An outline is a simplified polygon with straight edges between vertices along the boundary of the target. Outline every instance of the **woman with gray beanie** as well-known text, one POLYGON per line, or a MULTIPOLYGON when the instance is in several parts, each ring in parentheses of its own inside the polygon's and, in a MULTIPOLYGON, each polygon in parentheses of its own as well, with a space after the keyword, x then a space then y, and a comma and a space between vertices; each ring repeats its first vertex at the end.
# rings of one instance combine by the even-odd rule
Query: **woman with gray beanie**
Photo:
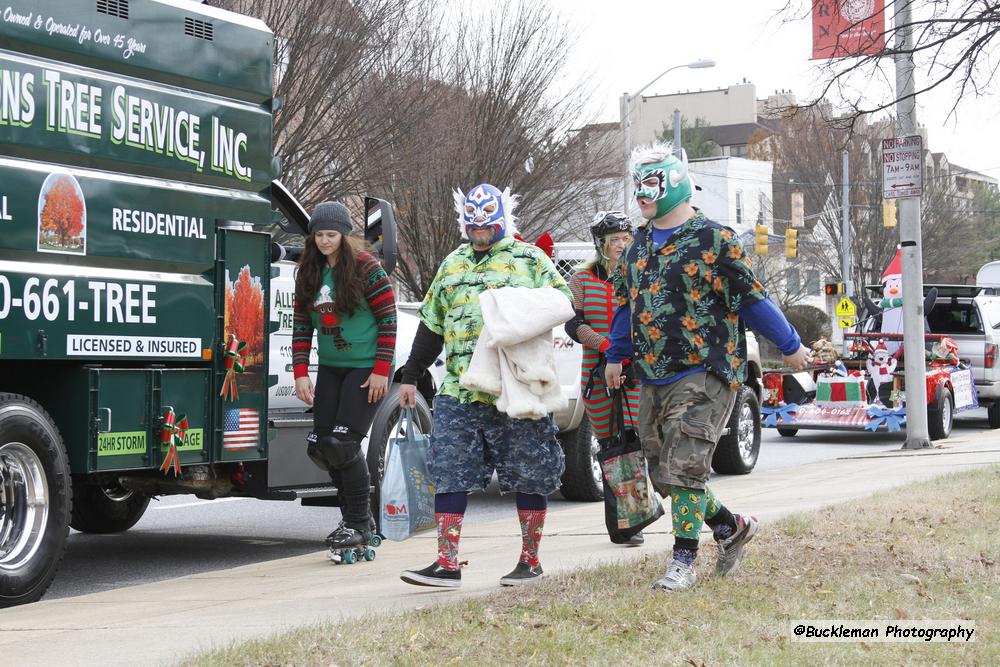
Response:
POLYGON ((352 225, 349 211, 341 202, 325 202, 318 205, 310 218, 304 249, 297 268, 292 342, 293 364, 297 397, 313 408, 314 428, 308 439, 307 455, 318 465, 328 471, 338 491, 343 520, 326 539, 333 558, 343 550, 369 544, 374 526, 369 500, 370 476, 360 445, 372 423, 376 409, 388 390, 388 378, 394 358, 396 330, 396 309, 393 289, 379 261, 364 249, 363 241, 351 235, 352 225), (307 371, 315 331, 317 341, 319 364, 315 386, 307 371))

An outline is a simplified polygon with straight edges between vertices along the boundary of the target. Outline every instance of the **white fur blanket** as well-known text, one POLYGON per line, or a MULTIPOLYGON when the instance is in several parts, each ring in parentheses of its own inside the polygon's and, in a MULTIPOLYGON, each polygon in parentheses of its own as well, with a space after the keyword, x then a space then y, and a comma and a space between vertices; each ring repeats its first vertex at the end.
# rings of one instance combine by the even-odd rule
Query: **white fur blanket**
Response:
POLYGON ((572 302, 561 292, 552 287, 536 288, 504 287, 482 292, 479 297, 484 324, 467 371, 460 377, 460 384, 467 389, 489 393, 498 397, 497 409, 513 418, 526 419, 539 419, 566 406, 557 377, 551 332, 554 327, 571 319, 574 313, 572 302))

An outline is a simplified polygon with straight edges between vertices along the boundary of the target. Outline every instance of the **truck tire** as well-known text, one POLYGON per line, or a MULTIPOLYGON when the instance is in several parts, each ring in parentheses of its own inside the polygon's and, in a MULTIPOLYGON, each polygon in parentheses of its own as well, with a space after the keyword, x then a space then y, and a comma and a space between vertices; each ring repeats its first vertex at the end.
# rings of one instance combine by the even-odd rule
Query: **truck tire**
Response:
MULTIPOLYGON (((384 471, 386 451, 390 437, 400 437, 405 434, 398 429, 401 410, 399 403, 399 385, 394 383, 377 410, 372 424, 366 457, 369 470, 371 484, 374 489, 371 500, 372 514, 380 531, 380 517, 381 511, 380 486, 384 471)), ((432 415, 430 408, 422 394, 418 390, 416 398, 416 413, 420 431, 428 435, 431 431, 432 415)))
POLYGON ((574 430, 557 434, 565 455, 565 470, 561 480, 560 492, 567 501, 595 502, 604 500, 601 468, 596 457, 598 450, 597 440, 593 436, 592 429, 588 418, 585 414, 578 427, 574 430))
POLYGON ((81 533, 104 534, 123 532, 132 527, 143 515, 151 499, 147 495, 126 489, 115 483, 105 485, 92 483, 80 478, 73 480, 73 499, 70 526, 81 533))
POLYGON ((37 601, 45 593, 55 575, 64 553, 69 527, 72 488, 68 459, 59 431, 49 416, 39 404, 21 395, 0 393, 0 608, 37 601))
POLYGON ((799 429, 795 428, 788 428, 780 427, 776 429, 780 436, 788 438, 794 437, 797 433, 799 429))
POLYGON ((987 409, 988 424, 990 429, 996 429, 1000 428, 1000 401, 994 401, 988 404, 987 409))
POLYGON ((953 399, 950 391, 945 385, 938 385, 935 391, 934 401, 929 405, 927 414, 929 435, 932 440, 941 440, 949 437, 953 424, 953 399))
POLYGON ((719 474, 749 474, 755 466, 759 455, 761 440, 761 421, 759 403, 756 395, 750 387, 742 386, 738 392, 734 406, 728 422, 728 433, 720 438, 713 455, 712 468, 719 474))

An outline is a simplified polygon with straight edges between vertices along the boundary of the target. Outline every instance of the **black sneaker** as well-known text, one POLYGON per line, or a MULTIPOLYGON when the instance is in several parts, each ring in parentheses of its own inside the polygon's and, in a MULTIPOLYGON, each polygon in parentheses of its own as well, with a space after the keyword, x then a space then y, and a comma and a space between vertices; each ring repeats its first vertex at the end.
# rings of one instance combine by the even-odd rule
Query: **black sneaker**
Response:
POLYGON ((641 531, 634 535, 628 540, 626 544, 630 546, 636 546, 643 545, 645 540, 643 535, 641 531))
POLYGON ((626 539, 622 539, 618 537, 614 537, 611 539, 612 543, 627 546, 639 546, 644 544, 644 536, 641 531, 626 539))
POLYGON ((531 566, 520 560, 512 571, 500 579, 501 586, 518 586, 528 584, 543 578, 543 570, 540 564, 535 566, 531 566))
POLYGON ((447 588, 458 588, 461 584, 461 570, 448 570, 436 562, 420 570, 404 570, 400 576, 401 580, 407 583, 419 586, 423 586, 447 588))

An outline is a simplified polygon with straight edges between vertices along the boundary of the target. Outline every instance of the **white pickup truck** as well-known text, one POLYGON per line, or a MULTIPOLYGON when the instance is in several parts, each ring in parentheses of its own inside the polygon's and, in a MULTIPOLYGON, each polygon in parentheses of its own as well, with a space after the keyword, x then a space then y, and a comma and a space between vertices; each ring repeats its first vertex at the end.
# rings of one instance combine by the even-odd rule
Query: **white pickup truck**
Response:
POLYGON ((934 305, 926 314, 930 334, 946 334, 959 345, 958 357, 968 362, 972 370, 979 403, 987 408, 989 428, 1000 428, 1000 366, 998 362, 998 348, 1000 344, 1000 260, 984 265, 978 272, 975 285, 925 285, 925 290, 935 287, 938 292, 934 305))
MULTIPOLYGON (((299 487, 288 491, 298 495, 306 505, 331 505, 337 503, 328 476, 309 462, 305 454, 305 438, 312 425, 311 411, 295 397, 292 369, 291 342, 295 262, 284 260, 274 263, 278 274, 271 279, 271 320, 277 323, 277 333, 271 337, 270 371, 279 381, 269 389, 269 415, 277 436, 272 440, 269 475, 272 485, 279 485, 284 477, 296 480, 299 487), (309 485, 302 485, 303 470, 308 471, 309 485)), ((554 415, 566 457, 566 471, 562 480, 561 493, 568 501, 600 501, 603 497, 600 469, 596 457, 598 443, 591 431, 580 396, 581 346, 573 341, 561 326, 553 330, 553 342, 560 385, 567 400, 567 408, 554 415)), ((761 440, 760 409, 761 369, 756 339, 749 333, 748 342, 751 378, 741 391, 726 435, 720 440, 713 461, 714 471, 725 474, 747 474, 755 467, 761 440)), ((380 480, 389 436, 398 431, 399 411, 395 385, 377 412, 369 435, 363 444, 373 481, 380 480)), ((411 345, 419 322, 416 314, 420 304, 400 302, 398 306, 398 324, 394 382, 398 383, 400 369, 409 357, 411 345)), ((443 354, 420 383, 417 412, 421 428, 429 432, 433 397, 445 374, 443 354)), ((567 277, 592 248, 590 244, 556 244, 555 259, 558 268, 567 277)), ((310 359, 311 371, 315 373, 316 353, 315 346, 310 359)))

